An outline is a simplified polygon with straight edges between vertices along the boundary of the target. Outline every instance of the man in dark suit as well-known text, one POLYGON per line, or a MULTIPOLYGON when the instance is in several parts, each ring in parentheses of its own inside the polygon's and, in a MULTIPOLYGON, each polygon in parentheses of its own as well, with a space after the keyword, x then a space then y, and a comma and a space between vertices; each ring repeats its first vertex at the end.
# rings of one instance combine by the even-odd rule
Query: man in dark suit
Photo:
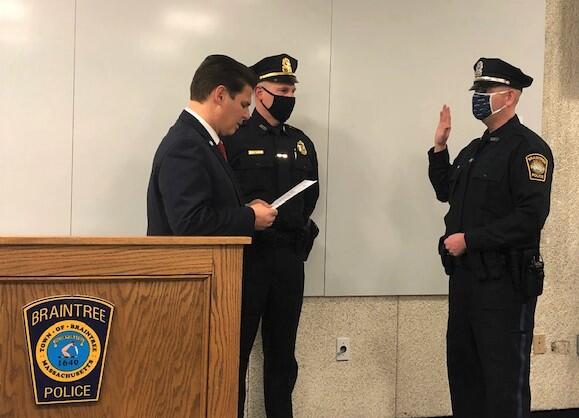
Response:
POLYGON ((163 139, 155 155, 147 195, 148 235, 197 235, 250 236, 254 230, 262 230, 272 225, 278 211, 262 200, 255 200, 245 205, 234 180, 220 135, 232 135, 244 120, 249 118, 252 91, 256 84, 256 77, 247 67, 231 58, 223 55, 213 55, 206 58, 195 72, 190 90, 190 102, 163 139))

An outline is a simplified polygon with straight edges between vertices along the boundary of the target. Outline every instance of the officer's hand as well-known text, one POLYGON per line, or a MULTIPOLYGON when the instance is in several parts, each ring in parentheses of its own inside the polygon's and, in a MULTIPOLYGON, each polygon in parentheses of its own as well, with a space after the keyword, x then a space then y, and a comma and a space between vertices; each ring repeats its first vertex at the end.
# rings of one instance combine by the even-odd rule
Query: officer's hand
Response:
POLYGON ((444 240, 444 244, 446 249, 450 255, 455 256, 459 256, 465 253, 466 249, 466 244, 464 236, 464 233, 456 233, 449 236, 444 240))
POLYGON ((278 213, 277 209, 273 208, 266 202, 260 199, 256 199, 247 205, 254 210, 255 218, 255 229, 259 231, 259 230, 263 230, 271 226, 275 220, 278 213))
POLYGON ((447 105, 443 105, 440 115, 439 123, 436 130, 434 140, 434 152, 438 152, 442 151, 446 148, 446 144, 450 134, 451 128, 451 116, 450 109, 447 105))

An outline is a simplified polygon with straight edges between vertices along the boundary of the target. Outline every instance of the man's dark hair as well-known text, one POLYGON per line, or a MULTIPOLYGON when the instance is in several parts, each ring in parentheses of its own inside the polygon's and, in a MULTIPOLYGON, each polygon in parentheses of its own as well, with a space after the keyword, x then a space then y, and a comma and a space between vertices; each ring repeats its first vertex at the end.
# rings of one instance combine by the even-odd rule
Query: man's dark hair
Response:
POLYGON ((257 83, 257 76, 253 71, 244 65, 230 57, 223 55, 211 55, 205 58, 195 73, 190 88, 190 99, 202 103, 217 86, 222 85, 226 88, 232 98, 240 92, 248 85, 253 89, 257 83))

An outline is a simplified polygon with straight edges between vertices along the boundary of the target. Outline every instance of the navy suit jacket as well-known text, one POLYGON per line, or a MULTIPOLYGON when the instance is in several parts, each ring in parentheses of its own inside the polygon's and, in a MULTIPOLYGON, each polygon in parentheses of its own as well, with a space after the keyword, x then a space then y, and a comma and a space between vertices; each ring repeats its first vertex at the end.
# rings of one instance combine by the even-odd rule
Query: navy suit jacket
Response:
POLYGON ((159 146, 154 158, 147 196, 148 235, 174 235, 185 236, 198 235, 251 236, 254 230, 255 216, 252 209, 243 205, 241 196, 228 163, 220 155, 209 133, 194 116, 184 110, 176 122, 169 130, 159 146))

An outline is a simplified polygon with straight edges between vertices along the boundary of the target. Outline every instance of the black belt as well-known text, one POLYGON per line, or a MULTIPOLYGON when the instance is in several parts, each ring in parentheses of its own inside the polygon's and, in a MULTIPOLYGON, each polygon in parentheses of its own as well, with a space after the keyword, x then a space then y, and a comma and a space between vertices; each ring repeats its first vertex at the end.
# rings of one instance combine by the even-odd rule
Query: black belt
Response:
POLYGON ((477 276, 480 280, 484 280, 488 278, 495 279, 500 277, 505 268, 508 268, 508 258, 503 251, 494 251, 487 251, 470 253, 466 253, 458 257, 452 257, 452 262, 454 267, 470 271, 477 276))
POLYGON ((254 244, 259 245, 271 247, 292 247, 296 246, 298 236, 297 231, 290 231, 278 230, 270 228, 263 231, 259 231, 255 233, 254 238, 254 244))

